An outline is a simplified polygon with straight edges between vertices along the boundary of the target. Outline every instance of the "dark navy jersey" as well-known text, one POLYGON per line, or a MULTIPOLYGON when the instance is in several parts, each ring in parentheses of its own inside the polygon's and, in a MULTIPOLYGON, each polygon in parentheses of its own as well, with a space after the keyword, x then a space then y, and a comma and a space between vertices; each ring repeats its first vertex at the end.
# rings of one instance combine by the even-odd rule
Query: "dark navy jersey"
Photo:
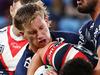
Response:
POLYGON ((82 26, 82 27, 79 32, 80 33, 80 37, 81 41, 78 43, 81 44, 88 49, 94 52, 96 52, 97 47, 100 45, 100 39, 99 41, 100 37, 99 38, 100 34, 100 14, 95 21, 91 20, 89 22, 82 26))
POLYGON ((15 75, 27 75, 27 69, 31 61, 32 56, 33 58, 34 53, 30 50, 28 48, 29 44, 26 48, 26 50, 25 50, 23 55, 20 60, 16 68, 15 75))
MULTIPOLYGON (((35 53, 31 53, 33 52, 29 50, 28 47, 29 46, 27 46, 25 51, 17 66, 16 68, 15 75, 26 75, 27 74, 27 70, 28 66, 30 63, 31 59, 34 54, 35 53)), ((78 35, 74 33, 60 32, 51 32, 51 35, 53 40, 61 41, 64 42, 62 41, 74 44, 78 44, 79 39, 79 35, 78 35)))
POLYGON ((51 33, 52 38, 55 42, 55 40, 59 41, 63 41, 64 42, 74 44, 78 44, 78 43, 80 39, 79 40, 79 35, 75 33, 66 32, 54 31, 52 32, 51 33))

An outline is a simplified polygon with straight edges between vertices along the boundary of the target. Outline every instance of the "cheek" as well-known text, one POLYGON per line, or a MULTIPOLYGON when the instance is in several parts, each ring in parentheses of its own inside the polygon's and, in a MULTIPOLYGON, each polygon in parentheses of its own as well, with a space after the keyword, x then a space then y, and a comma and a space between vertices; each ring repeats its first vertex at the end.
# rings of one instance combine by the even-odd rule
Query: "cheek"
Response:
POLYGON ((28 39, 27 33, 26 35, 24 32, 24 38, 27 39, 28 39))
POLYGON ((44 29, 45 34, 46 33, 49 33, 50 32, 48 27, 44 29))
POLYGON ((26 34, 24 34, 24 38, 28 40, 31 40, 32 37, 30 35, 26 34))
POLYGON ((34 44, 35 41, 36 43, 35 39, 31 38, 33 37, 28 37, 28 40, 30 44, 34 44))
POLYGON ((45 33, 45 38, 49 39, 50 37, 50 33, 48 32, 45 33))
POLYGON ((36 40, 32 37, 27 38, 31 41, 32 41, 36 40))

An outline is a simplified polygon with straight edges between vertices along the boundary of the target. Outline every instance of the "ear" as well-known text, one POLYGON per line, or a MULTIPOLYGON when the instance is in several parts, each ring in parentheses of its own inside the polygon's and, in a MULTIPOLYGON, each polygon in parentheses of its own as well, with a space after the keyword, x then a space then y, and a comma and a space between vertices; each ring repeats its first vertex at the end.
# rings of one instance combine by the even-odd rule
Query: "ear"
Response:
POLYGON ((24 32, 19 32, 21 36, 24 36, 24 32))
POLYGON ((13 17, 14 14, 13 13, 14 9, 12 5, 10 7, 10 13, 13 18, 14 16, 13 17))
POLYGON ((50 25, 49 16, 45 16, 45 19, 44 17, 46 24, 47 22, 48 27, 50 27, 50 25))

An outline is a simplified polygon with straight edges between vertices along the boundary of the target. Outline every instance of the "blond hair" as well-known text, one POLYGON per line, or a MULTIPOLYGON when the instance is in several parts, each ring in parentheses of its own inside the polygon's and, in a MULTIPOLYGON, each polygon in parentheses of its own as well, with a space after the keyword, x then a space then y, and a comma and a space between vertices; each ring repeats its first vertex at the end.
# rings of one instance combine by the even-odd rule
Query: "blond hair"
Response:
POLYGON ((24 27, 29 26, 32 20, 38 15, 39 15, 44 18, 44 17, 48 16, 48 13, 45 6, 43 5, 45 4, 41 1, 40 1, 33 3, 29 3, 21 7, 16 14, 14 18, 14 21, 16 28, 20 30, 24 30, 24 27))

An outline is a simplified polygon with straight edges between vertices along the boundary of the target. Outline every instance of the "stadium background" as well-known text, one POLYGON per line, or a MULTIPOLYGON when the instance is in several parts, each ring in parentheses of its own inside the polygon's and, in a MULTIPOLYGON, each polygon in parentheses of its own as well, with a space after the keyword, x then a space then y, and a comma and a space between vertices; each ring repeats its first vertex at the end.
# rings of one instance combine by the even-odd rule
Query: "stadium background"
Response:
MULTIPOLYGON (((76 4, 75 0, 42 0, 45 4, 46 5, 49 12, 49 16, 51 17, 49 17, 52 22, 51 30, 60 31, 64 31, 78 33, 79 28, 89 19, 89 16, 88 15, 84 15, 78 12, 76 8, 76 4)), ((10 5, 11 5, 13 0, 0 0, 0 28, 1 28, 10 24, 11 24, 11 17, 9 11, 10 5)))

